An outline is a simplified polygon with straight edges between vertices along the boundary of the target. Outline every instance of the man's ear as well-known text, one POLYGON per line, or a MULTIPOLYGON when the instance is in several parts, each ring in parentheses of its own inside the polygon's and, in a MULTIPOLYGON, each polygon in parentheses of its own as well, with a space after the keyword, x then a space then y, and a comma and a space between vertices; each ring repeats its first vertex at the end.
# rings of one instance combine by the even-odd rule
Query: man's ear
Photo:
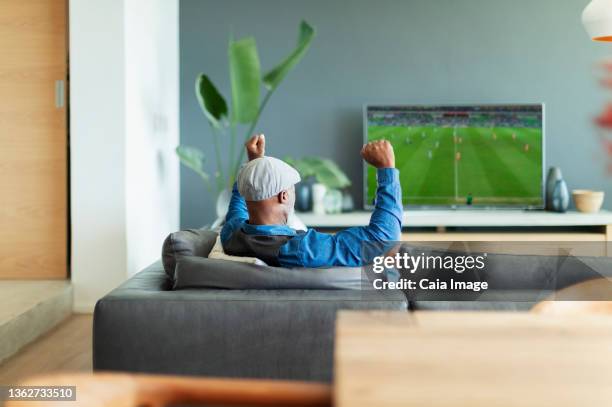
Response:
POLYGON ((289 194, 287 190, 282 190, 278 195, 278 202, 282 204, 288 202, 289 198, 289 194))

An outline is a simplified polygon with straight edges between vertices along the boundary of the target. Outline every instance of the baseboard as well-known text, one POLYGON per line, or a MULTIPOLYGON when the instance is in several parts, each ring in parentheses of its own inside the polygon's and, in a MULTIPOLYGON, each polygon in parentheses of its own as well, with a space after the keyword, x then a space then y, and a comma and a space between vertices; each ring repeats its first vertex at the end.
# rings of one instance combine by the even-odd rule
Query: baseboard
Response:
POLYGON ((93 314, 95 307, 96 302, 81 302, 77 303, 75 302, 72 309, 74 314, 93 314))

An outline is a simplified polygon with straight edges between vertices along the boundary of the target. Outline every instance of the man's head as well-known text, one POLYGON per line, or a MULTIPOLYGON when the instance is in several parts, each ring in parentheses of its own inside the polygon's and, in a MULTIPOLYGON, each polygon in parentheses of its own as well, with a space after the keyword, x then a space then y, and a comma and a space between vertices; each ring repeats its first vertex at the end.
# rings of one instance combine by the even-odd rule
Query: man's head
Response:
POLYGON ((295 190, 294 185, 301 180, 298 171, 281 160, 271 157, 261 156, 252 159, 242 167, 238 175, 237 180, 238 190, 246 202, 249 213, 250 223, 257 224, 286 224, 288 218, 293 211, 295 200, 295 190))

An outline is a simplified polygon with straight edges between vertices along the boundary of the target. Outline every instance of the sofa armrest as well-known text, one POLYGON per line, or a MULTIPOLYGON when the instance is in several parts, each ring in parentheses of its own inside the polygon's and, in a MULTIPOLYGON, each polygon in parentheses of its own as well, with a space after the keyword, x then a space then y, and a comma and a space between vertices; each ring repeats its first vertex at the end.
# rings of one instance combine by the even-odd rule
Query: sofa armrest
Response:
POLYGON ((157 261, 140 272, 136 274, 108 294, 105 298, 122 297, 147 293, 158 292, 163 292, 171 290, 173 282, 166 274, 164 271, 161 261, 157 261))

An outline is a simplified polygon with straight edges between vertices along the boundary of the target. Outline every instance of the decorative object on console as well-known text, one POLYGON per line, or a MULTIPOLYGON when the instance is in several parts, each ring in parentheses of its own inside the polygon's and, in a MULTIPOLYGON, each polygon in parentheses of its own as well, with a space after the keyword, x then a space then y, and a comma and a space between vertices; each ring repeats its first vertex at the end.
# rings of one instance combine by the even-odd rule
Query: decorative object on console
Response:
POLYGON ((557 181, 563 180, 561 169, 557 167, 550 167, 547 177, 546 181, 545 200, 546 210, 550 211, 554 211, 553 204, 553 196, 555 188, 557 181))
POLYGON ((565 213, 569 206, 570 200, 567 185, 563 179, 558 179, 555 183, 552 196, 551 210, 555 212, 565 213))
POLYGON ((325 194, 323 202, 324 206, 325 213, 330 214, 334 214, 341 213, 342 211, 343 196, 341 191, 336 189, 328 189, 325 194))
POLYGON ((312 190, 313 204, 312 209, 313 213, 320 215, 325 214, 324 200, 327 189, 324 184, 318 183, 312 184, 312 190))
POLYGON ((572 193, 577 210, 584 213, 595 213, 599 212, 602 206, 604 201, 605 193, 602 191, 578 190, 574 190, 572 193))
POLYGON ((342 193, 342 212, 352 212, 355 208, 353 197, 347 189, 344 189, 342 193))
POLYGON ((263 75, 260 70, 260 62, 255 39, 251 37, 236 40, 230 39, 228 47, 229 71, 231 90, 231 112, 225 99, 207 75, 203 74, 198 75, 195 85, 195 92, 201 108, 211 128, 216 161, 216 170, 213 179, 204 171, 205 153, 198 148, 181 145, 176 148, 176 152, 181 162, 200 176, 211 193, 216 192, 218 217, 225 216, 229 194, 245 153, 244 149, 237 139, 238 125, 248 125, 244 137, 245 141, 251 136, 268 101, 285 77, 299 62, 308 50, 315 35, 315 29, 303 20, 300 25, 297 45, 291 53, 275 67, 263 75), (229 132, 228 151, 222 154, 221 141, 226 141, 229 132), (260 101, 261 85, 268 90, 260 101), (224 168, 222 157, 229 157, 226 168, 224 168))
POLYGON ((231 191, 228 189, 224 189, 219 191, 217 196, 216 205, 216 212, 217 218, 224 218, 227 213, 229 205, 231 198, 231 191))
POLYGON ((295 205, 296 210, 300 212, 307 212, 312 210, 313 201, 312 192, 312 177, 308 177, 310 178, 304 179, 299 183, 295 185, 295 192, 296 196, 295 205))
POLYGON ((612 0, 592 0, 583 11, 582 20, 585 28, 591 39, 595 41, 610 42, 612 41, 612 0))

